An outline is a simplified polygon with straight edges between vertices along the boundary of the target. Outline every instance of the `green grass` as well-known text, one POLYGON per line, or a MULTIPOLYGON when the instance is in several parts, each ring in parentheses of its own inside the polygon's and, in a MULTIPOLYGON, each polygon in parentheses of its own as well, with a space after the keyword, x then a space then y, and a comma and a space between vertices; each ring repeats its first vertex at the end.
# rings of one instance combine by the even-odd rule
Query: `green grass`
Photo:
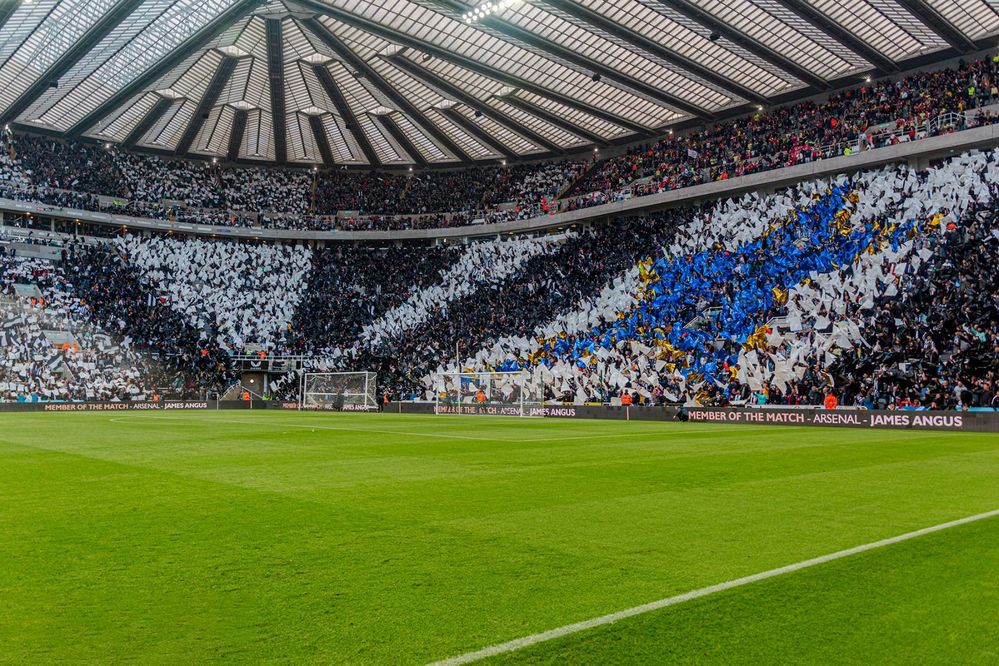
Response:
MULTIPOLYGON (((0 416, 0 660, 12 663, 92 662, 197 663, 221 661, 409 664, 432 661, 687 591, 999 507, 999 436, 985 434, 484 418, 276 413, 186 413, 170 414, 29 414, 0 416)), ((997 663, 999 519, 989 519, 712 596, 507 655, 497 662, 612 663, 715 662, 997 663)))

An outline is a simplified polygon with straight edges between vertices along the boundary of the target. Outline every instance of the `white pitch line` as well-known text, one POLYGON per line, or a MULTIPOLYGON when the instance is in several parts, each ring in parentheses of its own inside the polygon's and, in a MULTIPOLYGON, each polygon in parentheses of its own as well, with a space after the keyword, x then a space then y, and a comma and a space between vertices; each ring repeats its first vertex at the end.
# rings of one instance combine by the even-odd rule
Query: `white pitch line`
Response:
POLYGON ((773 569, 698 589, 601 616, 491 646, 435 662, 428 666, 456 666, 515 651, 541 643, 594 628, 614 623, 620 620, 662 609, 713 594, 793 572, 926 535, 999 515, 999 509, 997 509, 910 532, 773 569))

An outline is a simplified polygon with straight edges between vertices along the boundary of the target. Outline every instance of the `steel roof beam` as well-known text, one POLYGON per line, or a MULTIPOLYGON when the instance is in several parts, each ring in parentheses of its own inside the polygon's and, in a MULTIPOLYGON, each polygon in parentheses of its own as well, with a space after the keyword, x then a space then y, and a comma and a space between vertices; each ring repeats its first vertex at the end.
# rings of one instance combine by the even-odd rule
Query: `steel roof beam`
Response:
POLYGON ((731 95, 741 97, 748 101, 764 105, 768 101, 765 96, 731 79, 688 58, 645 36, 609 19, 600 13, 571 0, 541 0, 544 4, 561 11, 626 42, 666 62, 677 66, 716 86, 731 95))
POLYGON ((551 152, 558 153, 565 152, 561 147, 532 130, 514 121, 490 106, 484 101, 469 94, 450 82, 403 56, 398 56, 392 61, 413 76, 421 80, 461 103, 480 112, 498 124, 513 132, 518 134, 539 146, 551 152))
POLYGON ((452 108, 447 109, 441 109, 441 113, 464 130, 482 144, 488 147, 494 152, 508 158, 513 159, 518 156, 507 146, 486 132, 480 127, 474 123, 469 121, 464 115, 452 108))
POLYGON ((359 124, 356 116, 340 90, 328 68, 321 64, 312 65, 317 76, 346 125, 371 166, 376 167, 380 165, 380 160, 376 152, 359 124))
POLYGON ((199 103, 191 120, 188 124, 175 149, 175 153, 179 155, 187 154, 213 108, 236 67, 236 58, 225 57, 220 63, 215 72, 199 103))
POLYGON ((626 128, 635 133, 644 136, 657 136, 656 128, 645 126, 576 99, 547 89, 522 78, 514 76, 444 48, 423 41, 392 28, 380 24, 317 0, 299 0, 299 4, 306 6, 320 14, 325 14, 345 24, 365 31, 395 43, 427 53, 509 86, 522 89, 626 128))
POLYGON ((427 166, 427 160, 417 148, 409 139, 395 120, 391 115, 379 116, 383 124, 386 129, 393 137, 398 144, 407 152, 417 165, 423 167, 427 166))
POLYGON ((896 0, 900 5, 921 20, 927 27, 944 40, 960 54, 964 54, 976 50, 977 46, 974 41, 950 22, 931 5, 924 0, 896 0))
POLYGON ((160 58, 158 64, 150 68, 121 88, 110 97, 72 126, 65 132, 69 136, 77 136, 94 125, 124 102, 153 84, 187 57, 205 46, 234 22, 239 19, 265 0, 238 0, 235 4, 169 53, 160 58))
POLYGON ((16 118, 48 90, 85 55, 113 31, 121 22, 141 5, 142 0, 121 0, 107 12, 36 80, 0 114, 0 124, 6 123, 16 118))
POLYGON ((0 29, 2 29, 6 22, 21 4, 20 0, 0 0, 0 29))
POLYGON ((234 162, 238 159, 248 121, 248 111, 237 109, 234 115, 228 144, 226 157, 228 162, 234 162))
POLYGON ((610 145, 607 139, 580 126, 566 119, 548 111, 512 94, 500 98, 505 102, 522 110, 545 120, 551 124, 578 136, 595 145, 602 146, 610 145))
POLYGON ((125 148, 132 148, 152 127, 166 112, 174 102, 169 99, 161 97, 126 137, 120 144, 125 148))
POLYGON ((281 19, 266 19, 266 35, 268 76, 271 103, 272 125, 275 153, 275 161, 279 164, 287 163, 287 125, 284 78, 283 35, 283 28, 281 19))
POLYGON ((898 64, 849 31, 814 8, 804 0, 775 0, 780 4, 803 19, 870 62, 879 72, 888 73, 900 71, 898 64))
POLYGON ((792 75, 807 84, 819 90, 827 90, 831 87, 828 82, 792 60, 749 37, 744 33, 687 0, 658 0, 659 4, 672 8, 690 19, 740 46, 752 54, 792 75))
POLYGON ((437 142, 439 146, 450 152, 461 161, 468 163, 473 160, 413 104, 387 81, 379 75, 377 71, 350 49, 336 36, 331 33, 321 22, 314 18, 310 18, 301 22, 339 57, 357 71, 363 73, 365 78, 402 112, 423 132, 437 142))
POLYGON ((308 120, 324 164, 331 167, 335 165, 335 159, 332 152, 326 132, 321 119, 319 116, 310 115, 308 120))

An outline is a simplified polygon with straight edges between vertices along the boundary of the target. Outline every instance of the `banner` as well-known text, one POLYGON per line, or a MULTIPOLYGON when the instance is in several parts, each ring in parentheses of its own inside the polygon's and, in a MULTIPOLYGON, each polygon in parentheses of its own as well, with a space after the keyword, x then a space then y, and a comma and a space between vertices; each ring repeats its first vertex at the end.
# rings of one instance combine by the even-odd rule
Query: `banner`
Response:
MULTIPOLYGON (((759 408, 707 408, 647 407, 639 406, 625 407, 585 405, 525 405, 524 416, 547 418, 566 418, 670 421, 684 421, 694 428, 700 423, 726 423, 746 425, 775 425, 888 429, 927 429, 953 431, 999 432, 999 412, 992 411, 956 412, 928 411, 871 411, 858 409, 784 408, 775 407, 759 408)), ((457 414, 475 416, 517 416, 520 412, 519 407, 479 405, 435 405, 431 403, 391 403, 386 406, 385 412, 409 414, 457 414)))
MULTIPOLYGON (((536 405, 524 406, 524 416, 542 418, 599 419, 683 422, 693 429, 704 423, 727 423, 737 425, 761 425, 887 429, 926 429, 946 431, 999 432, 999 411, 944 412, 940 411, 870 411, 857 409, 785 408, 776 407, 756 408, 684 408, 657 406, 536 405)), ((46 412, 57 413, 181 410, 299 410, 299 403, 290 401, 166 401, 162 402, 74 402, 0 403, 0 412, 46 412)), ((393 402, 384 406, 384 413, 415 414, 457 414, 475 416, 520 416, 520 405, 436 405, 432 403, 405 403, 393 402)), ((377 411, 356 406, 355 411, 377 411)))

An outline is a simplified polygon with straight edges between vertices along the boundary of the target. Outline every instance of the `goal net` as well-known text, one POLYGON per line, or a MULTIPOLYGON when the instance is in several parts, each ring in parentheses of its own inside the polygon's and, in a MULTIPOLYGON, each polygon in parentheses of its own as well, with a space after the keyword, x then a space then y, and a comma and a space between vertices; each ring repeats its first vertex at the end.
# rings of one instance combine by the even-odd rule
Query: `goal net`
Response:
POLYGON ((343 411, 376 411, 378 407, 376 391, 376 372, 336 372, 334 373, 306 373, 302 375, 300 409, 311 409, 343 411))
POLYGON ((533 375, 527 371, 515 372, 439 373, 435 379, 435 413, 442 414, 504 415, 511 416, 528 416, 532 407, 540 406, 544 400, 533 375))

